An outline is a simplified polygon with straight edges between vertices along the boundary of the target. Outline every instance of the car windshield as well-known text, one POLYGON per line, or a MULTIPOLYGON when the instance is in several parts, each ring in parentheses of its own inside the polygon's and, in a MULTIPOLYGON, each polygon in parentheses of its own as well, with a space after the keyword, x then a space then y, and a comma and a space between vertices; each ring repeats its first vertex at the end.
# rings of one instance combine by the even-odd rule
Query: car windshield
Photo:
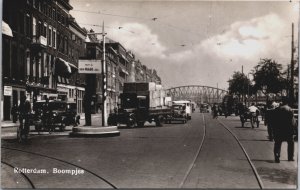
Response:
POLYGON ((182 110, 183 108, 182 107, 184 106, 180 105, 174 105, 172 106, 174 110, 182 110))
POLYGON ((67 103, 67 109, 69 110, 76 111, 77 108, 76 103, 67 103))
POLYGON ((65 111, 66 107, 66 103, 62 102, 50 102, 49 105, 49 109, 52 110, 65 111))
POLYGON ((36 111, 38 109, 42 109, 45 102, 35 102, 33 105, 33 110, 36 111))

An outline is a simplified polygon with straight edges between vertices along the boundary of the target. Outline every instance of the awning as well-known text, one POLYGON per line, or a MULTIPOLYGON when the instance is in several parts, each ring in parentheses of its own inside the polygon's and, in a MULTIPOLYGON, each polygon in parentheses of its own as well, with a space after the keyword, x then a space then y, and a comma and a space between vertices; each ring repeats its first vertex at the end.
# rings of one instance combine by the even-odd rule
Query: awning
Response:
POLYGON ((125 61, 129 62, 125 56, 121 54, 121 56, 125 61))
POLYGON ((69 77, 75 72, 79 69, 74 65, 60 58, 57 58, 55 64, 55 75, 57 75, 65 77, 69 77))
POLYGON ((6 22, 2 21, 2 34, 12 37, 13 37, 12 31, 10 27, 6 22))
POLYGON ((48 93, 57 93, 57 90, 55 89, 44 87, 41 85, 32 83, 28 83, 27 85, 26 83, 26 89, 30 91, 37 90, 41 92, 48 93))
POLYGON ((78 69, 74 64, 70 63, 68 63, 71 68, 72 73, 76 72, 78 69))
POLYGON ((127 75, 129 75, 129 74, 125 69, 121 68, 121 71, 127 75))
POLYGON ((118 54, 116 50, 115 50, 111 47, 109 48, 116 54, 118 54))

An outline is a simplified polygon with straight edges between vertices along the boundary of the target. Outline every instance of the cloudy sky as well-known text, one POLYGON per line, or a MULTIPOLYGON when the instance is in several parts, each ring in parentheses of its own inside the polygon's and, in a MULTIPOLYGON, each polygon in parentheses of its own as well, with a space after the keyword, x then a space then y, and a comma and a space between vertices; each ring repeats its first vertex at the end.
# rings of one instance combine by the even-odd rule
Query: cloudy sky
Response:
POLYGON ((109 38, 119 42, 128 50, 132 50, 139 60, 150 68, 155 68, 161 77, 165 87, 171 87, 191 84, 218 87, 227 89, 228 85, 227 81, 232 75, 234 71, 241 71, 243 66, 245 74, 249 73, 261 58, 271 58, 284 65, 289 64, 291 57, 291 45, 292 23, 295 22, 295 35, 296 45, 298 41, 298 31, 299 1, 207 1, 151 1, 133 0, 129 1, 79 0, 71 0, 70 4, 75 8, 71 13, 76 19, 80 26, 100 32, 103 20, 105 24, 105 29, 109 38))

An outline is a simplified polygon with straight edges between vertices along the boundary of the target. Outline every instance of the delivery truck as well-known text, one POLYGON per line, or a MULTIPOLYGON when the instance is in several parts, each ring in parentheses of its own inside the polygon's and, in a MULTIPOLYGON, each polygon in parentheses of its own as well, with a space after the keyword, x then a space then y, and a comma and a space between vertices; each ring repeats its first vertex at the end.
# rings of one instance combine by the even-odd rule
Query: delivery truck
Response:
POLYGON ((146 121, 150 122, 155 122, 157 126, 162 126, 163 122, 168 115, 172 114, 171 107, 171 97, 167 97, 161 85, 156 84, 153 82, 131 82, 129 83, 124 83, 123 93, 120 94, 120 105, 116 112, 109 115, 108 120, 108 124, 111 125, 125 124, 129 127, 143 127, 146 121))

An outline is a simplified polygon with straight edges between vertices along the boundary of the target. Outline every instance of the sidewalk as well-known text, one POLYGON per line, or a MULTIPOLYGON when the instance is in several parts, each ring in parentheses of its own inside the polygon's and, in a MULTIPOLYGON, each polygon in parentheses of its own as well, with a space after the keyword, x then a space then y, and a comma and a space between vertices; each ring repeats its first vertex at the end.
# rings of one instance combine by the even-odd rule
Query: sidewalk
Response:
MULTIPOLYGON (((96 125, 98 126, 102 125, 102 118, 101 114, 97 113, 99 114, 92 114, 92 125, 96 125)), ((1 128, 4 128, 15 127, 19 126, 19 121, 18 121, 15 123, 14 123, 11 121, 1 121, 1 128)), ((83 113, 81 114, 80 115, 80 125, 78 126, 84 126, 85 124, 85 114, 83 113)))
POLYGON ((14 127, 15 127, 19 126, 19 122, 18 121, 15 123, 14 123, 11 121, 1 121, 1 128, 14 127))

